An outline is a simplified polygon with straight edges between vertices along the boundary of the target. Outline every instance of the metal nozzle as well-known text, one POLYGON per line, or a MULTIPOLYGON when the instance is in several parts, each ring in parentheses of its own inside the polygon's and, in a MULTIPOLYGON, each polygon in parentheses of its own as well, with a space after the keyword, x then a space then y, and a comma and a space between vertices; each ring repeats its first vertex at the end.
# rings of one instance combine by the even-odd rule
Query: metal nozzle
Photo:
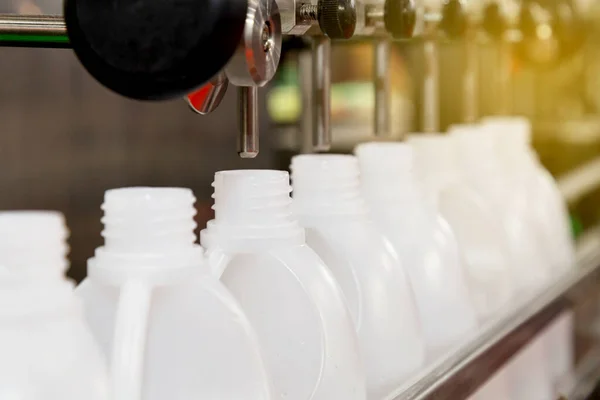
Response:
POLYGON ((258 101, 258 88, 254 86, 249 87, 238 87, 239 125, 239 132, 238 153, 241 158, 252 158, 256 157, 259 151, 258 101))
POLYGON ((312 60, 313 70, 312 82, 313 98, 312 119, 313 117, 313 146, 315 151, 328 151, 331 146, 330 107, 330 92, 331 88, 330 69, 330 55, 331 51, 330 44, 330 39, 323 37, 317 37, 314 41, 312 50, 313 54, 312 60))
POLYGON ((390 117, 391 87, 389 68, 391 46, 389 40, 385 39, 379 39, 374 45, 374 78, 375 94, 374 117, 374 133, 376 137, 390 135, 391 125, 390 117))

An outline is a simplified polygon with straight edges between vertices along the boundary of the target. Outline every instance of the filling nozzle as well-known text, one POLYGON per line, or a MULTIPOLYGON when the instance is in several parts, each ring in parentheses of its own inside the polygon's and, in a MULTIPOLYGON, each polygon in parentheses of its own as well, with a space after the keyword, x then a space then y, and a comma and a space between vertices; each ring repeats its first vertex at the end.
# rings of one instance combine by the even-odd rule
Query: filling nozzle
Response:
POLYGON ((374 78, 375 94, 374 117, 374 132, 375 136, 380 137, 391 135, 391 116, 390 112, 391 94, 391 83, 389 67, 391 50, 391 44, 388 38, 379 38, 374 44, 374 78))
POLYGON ((238 153, 241 158, 253 158, 258 155, 259 147, 259 121, 258 88, 263 86, 271 80, 275 74, 279 61, 281 50, 281 19, 279 10, 275 0, 249 0, 248 11, 245 30, 237 50, 225 68, 225 72, 230 82, 238 88, 238 112, 239 122, 238 153))
MULTIPOLYGON (((451 38, 457 38, 465 35, 467 27, 467 20, 464 5, 462 0, 448 0, 443 3, 439 13, 435 10, 437 1, 430 2, 431 9, 425 12, 425 20, 423 50, 424 58, 424 70, 422 108, 422 132, 438 133, 440 128, 439 93, 439 68, 440 70, 439 60, 438 35, 441 34, 451 38)), ((472 86, 470 80, 469 82, 469 90, 472 86)))
POLYGON ((302 109, 299 129, 298 146, 302 154, 314 153, 313 134, 312 107, 313 104, 312 73, 313 64, 312 49, 306 48, 300 51, 298 57, 298 66, 299 82, 301 93, 302 109))
POLYGON ((405 40, 413 37, 417 22, 417 8, 413 0, 385 0, 385 3, 369 4, 365 10, 365 34, 369 28, 376 32, 373 48, 374 63, 373 74, 375 97, 373 126, 374 136, 381 137, 391 135, 392 126, 391 121, 391 102, 392 102, 390 69, 391 45, 391 40, 405 40))
MULTIPOLYGON (((330 117, 331 83, 331 39, 348 39, 354 35, 357 20, 355 0, 319 0, 316 5, 308 3, 300 5, 300 19, 309 23, 317 22, 324 35, 314 37, 311 50, 312 68, 309 74, 304 64, 303 79, 308 80, 310 74, 311 88, 310 93, 303 90, 303 101, 306 105, 310 104, 310 111, 305 109, 301 123, 301 129, 303 136, 307 133, 307 119, 312 118, 312 150, 317 152, 330 150, 332 141, 330 117)), ((308 61, 308 56, 304 55, 304 61, 308 61)))
POLYGON ((238 88, 238 104, 239 126, 238 153, 241 158, 254 158, 258 155, 259 149, 259 128, 258 105, 258 88, 254 86, 243 86, 238 88))
POLYGON ((424 54, 424 69, 425 71, 423 80, 422 123, 423 132, 429 132, 434 133, 439 131, 439 53, 437 44, 433 38, 427 38, 424 42, 423 48, 424 54))
POLYGON ((332 137, 331 133, 330 116, 331 81, 330 77, 331 71, 330 65, 331 51, 331 42, 329 38, 323 36, 319 36, 314 39, 312 50, 312 109, 313 147, 314 151, 328 151, 331 146, 332 137))

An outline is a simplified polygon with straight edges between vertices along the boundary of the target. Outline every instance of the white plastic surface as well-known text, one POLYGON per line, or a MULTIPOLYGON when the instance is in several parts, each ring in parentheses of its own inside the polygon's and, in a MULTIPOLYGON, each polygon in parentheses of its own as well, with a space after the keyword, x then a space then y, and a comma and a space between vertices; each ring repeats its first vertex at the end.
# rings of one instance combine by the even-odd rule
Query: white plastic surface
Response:
POLYGON ((67 265, 66 255, 67 249, 66 242, 67 232, 62 214, 50 212, 0 212, 0 399, 7 400, 109 400, 109 389, 105 362, 97 346, 85 325, 79 301, 72 293, 73 285, 61 275, 67 265))
POLYGON ((257 332, 275 388, 275 398, 293 400, 364 400, 366 396, 364 369, 360 360, 357 336, 341 289, 321 259, 305 243, 303 230, 292 215, 288 172, 261 170, 218 171, 214 181, 215 217, 201 233, 201 243, 206 249, 213 271, 236 297, 257 332))
POLYGON ((409 145, 400 143, 369 143, 358 146, 356 150, 360 165, 362 191, 378 229, 387 237, 400 258, 407 272, 413 289, 426 342, 429 349, 435 351, 457 343, 475 330, 477 326, 475 313, 463 269, 461 255, 454 235, 447 223, 433 208, 428 206, 413 176, 412 151, 409 145))
POLYGON ((527 120, 520 118, 490 119, 484 126, 495 137, 504 173, 514 191, 518 191, 523 198, 527 198, 528 210, 535 224, 536 232, 544 247, 551 255, 549 260, 553 275, 559 275, 572 268, 575 263, 574 242, 572 238, 567 207, 555 181, 549 173, 539 162, 536 155, 530 145, 531 137, 531 128, 527 120))
POLYGON ((114 400, 187 400, 195 398, 245 400, 266 400, 271 398, 270 383, 255 334, 236 301, 203 263, 202 249, 195 243, 194 198, 190 190, 175 188, 127 188, 106 191, 104 206, 105 246, 97 249, 95 257, 89 260, 88 277, 77 289, 77 294, 83 299, 88 321, 106 356, 110 357, 114 400))
POLYGON ((376 229, 369 215, 360 191, 358 160, 352 155, 301 155, 292 158, 293 209, 301 224, 306 230, 306 242, 323 260, 342 288, 357 330, 362 358, 365 364, 367 379, 368 399, 379 400, 402 385, 408 376, 415 372, 423 365, 425 356, 424 341, 421 333, 411 288, 402 265, 396 255, 376 229))
POLYGON ((499 216, 508 235, 508 244, 510 252, 514 261, 511 265, 512 279, 520 296, 533 296, 551 280, 551 272, 548 266, 549 262, 546 251, 541 240, 536 235, 535 222, 530 212, 529 199, 521 192, 517 191, 506 177, 495 145, 496 141, 493 133, 475 125, 471 127, 462 126, 453 130, 451 134, 457 147, 459 164, 463 171, 463 177, 470 186, 474 188, 487 204, 492 206, 495 213, 499 216))
MULTIPOLYGON (((531 126, 525 118, 504 118, 488 119, 484 126, 495 139, 506 179, 513 191, 522 199, 531 218, 536 235, 548 257, 547 265, 552 280, 557 279, 560 275, 575 267, 575 250, 570 227, 568 209, 555 181, 539 162, 536 155, 530 145, 531 139, 531 126)), ((573 359, 573 330, 572 321, 567 316, 563 316, 552 323, 549 328, 542 334, 548 355, 549 369, 554 383, 572 369, 573 359)))
POLYGON ((463 178, 456 155, 454 142, 450 136, 434 134, 421 134, 411 136, 409 143, 414 148, 418 175, 425 190, 453 230, 463 254, 469 287, 478 317, 483 320, 496 316, 507 307, 513 296, 514 290, 512 271, 514 264, 508 245, 508 234, 494 210, 463 178))

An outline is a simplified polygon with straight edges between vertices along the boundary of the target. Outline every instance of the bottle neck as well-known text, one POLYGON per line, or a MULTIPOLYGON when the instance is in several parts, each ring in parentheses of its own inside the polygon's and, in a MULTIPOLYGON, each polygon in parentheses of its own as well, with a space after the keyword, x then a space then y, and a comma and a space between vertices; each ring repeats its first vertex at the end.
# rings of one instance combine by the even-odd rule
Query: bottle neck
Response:
POLYGON ((410 136, 409 141, 415 152, 415 167, 418 180, 428 201, 436 206, 439 194, 445 189, 455 184, 461 180, 461 172, 459 167, 456 147, 453 139, 450 135, 432 134, 419 134, 410 136))
POLYGON ((213 183, 214 191, 213 197, 215 202, 213 208, 215 212, 215 219, 209 222, 206 229, 201 232, 201 244, 208 249, 219 247, 234 251, 241 250, 250 251, 288 244, 304 244, 304 231, 299 225, 292 212, 292 200, 290 196, 291 190, 288 173, 284 171, 266 170, 234 170, 217 172, 213 183))
POLYGON ((403 203, 407 201, 412 201, 420 197, 422 188, 418 185, 415 177, 413 173, 408 171, 397 175, 382 171, 382 173, 370 177, 369 174, 363 175, 361 182, 361 190, 365 199, 371 208, 376 204, 396 204, 403 203))
POLYGON ((62 213, 41 211, 12 211, 8 212, 0 212, 0 303, 10 307, 0 307, 0 323, 6 320, 13 321, 10 317, 21 317, 30 318, 33 313, 37 316, 44 315, 54 317, 58 312, 68 316, 68 308, 72 306, 72 294, 73 284, 64 277, 64 273, 68 266, 66 255, 68 251, 66 240, 68 233, 62 213))
POLYGON ((57 212, 39 211, 9 211, 0 213, 0 270, 33 279, 62 279, 64 273, 68 267, 67 254, 69 249, 66 241, 68 234, 63 215, 57 212))
POLYGON ((374 142, 359 145, 356 150, 360 168, 361 191, 372 212, 377 212, 378 207, 388 205, 395 207, 404 202, 417 199, 420 195, 420 189, 417 185, 413 169, 413 149, 405 143, 393 142, 374 142))
POLYGON ((133 187, 106 191, 103 207, 104 215, 102 221, 104 225, 103 235, 105 242, 104 246, 97 249, 94 258, 90 260, 89 267, 116 270, 120 267, 148 267, 168 268, 201 263, 201 250, 197 244, 194 232, 196 225, 194 218, 196 211, 194 207, 195 199, 190 189, 178 188, 163 188, 133 187))
POLYGON ((484 129, 476 125, 463 125, 457 126, 450 130, 450 136, 453 140, 456 152, 457 166, 461 172, 461 176, 471 182, 484 183, 491 180, 495 180, 504 173, 501 164, 501 157, 494 132, 488 129, 484 129))
POLYGON ((301 155, 293 158, 291 166, 293 187, 293 210, 299 217, 301 221, 308 220, 314 221, 314 217, 360 217, 366 215, 366 206, 360 190, 359 171, 358 162, 354 156, 346 155, 301 155))

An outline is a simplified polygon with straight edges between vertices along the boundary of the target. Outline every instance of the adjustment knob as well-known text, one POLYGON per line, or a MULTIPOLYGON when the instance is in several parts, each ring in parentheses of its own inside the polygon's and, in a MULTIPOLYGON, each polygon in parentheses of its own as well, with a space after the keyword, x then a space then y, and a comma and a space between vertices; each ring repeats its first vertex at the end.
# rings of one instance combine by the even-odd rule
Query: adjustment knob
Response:
POLYGON ((318 9, 317 15, 320 28, 327 36, 333 39, 347 39, 353 36, 356 26, 357 18, 355 0, 320 0, 317 5, 318 9))
POLYGON ((386 30, 396 39, 407 39, 412 37, 416 23, 416 9, 414 0, 386 0, 384 6, 384 21, 386 30))
POLYGON ((498 39, 502 37, 506 30, 507 26, 504 16, 501 10, 500 6, 496 1, 487 5, 484 10, 483 17, 482 25, 484 30, 491 36, 498 39))
POLYGON ((461 0, 448 0, 443 4, 442 15, 442 19, 440 23, 440 28, 449 36, 453 38, 460 37, 466 32, 467 26, 467 17, 466 10, 461 0))
POLYGON ((106 87, 124 96, 141 100, 160 100, 182 97, 208 81, 222 69, 238 47, 244 28, 249 0, 179 0, 175 2, 160 0, 65 0, 64 11, 68 34, 75 53, 82 64, 93 77, 106 87))

